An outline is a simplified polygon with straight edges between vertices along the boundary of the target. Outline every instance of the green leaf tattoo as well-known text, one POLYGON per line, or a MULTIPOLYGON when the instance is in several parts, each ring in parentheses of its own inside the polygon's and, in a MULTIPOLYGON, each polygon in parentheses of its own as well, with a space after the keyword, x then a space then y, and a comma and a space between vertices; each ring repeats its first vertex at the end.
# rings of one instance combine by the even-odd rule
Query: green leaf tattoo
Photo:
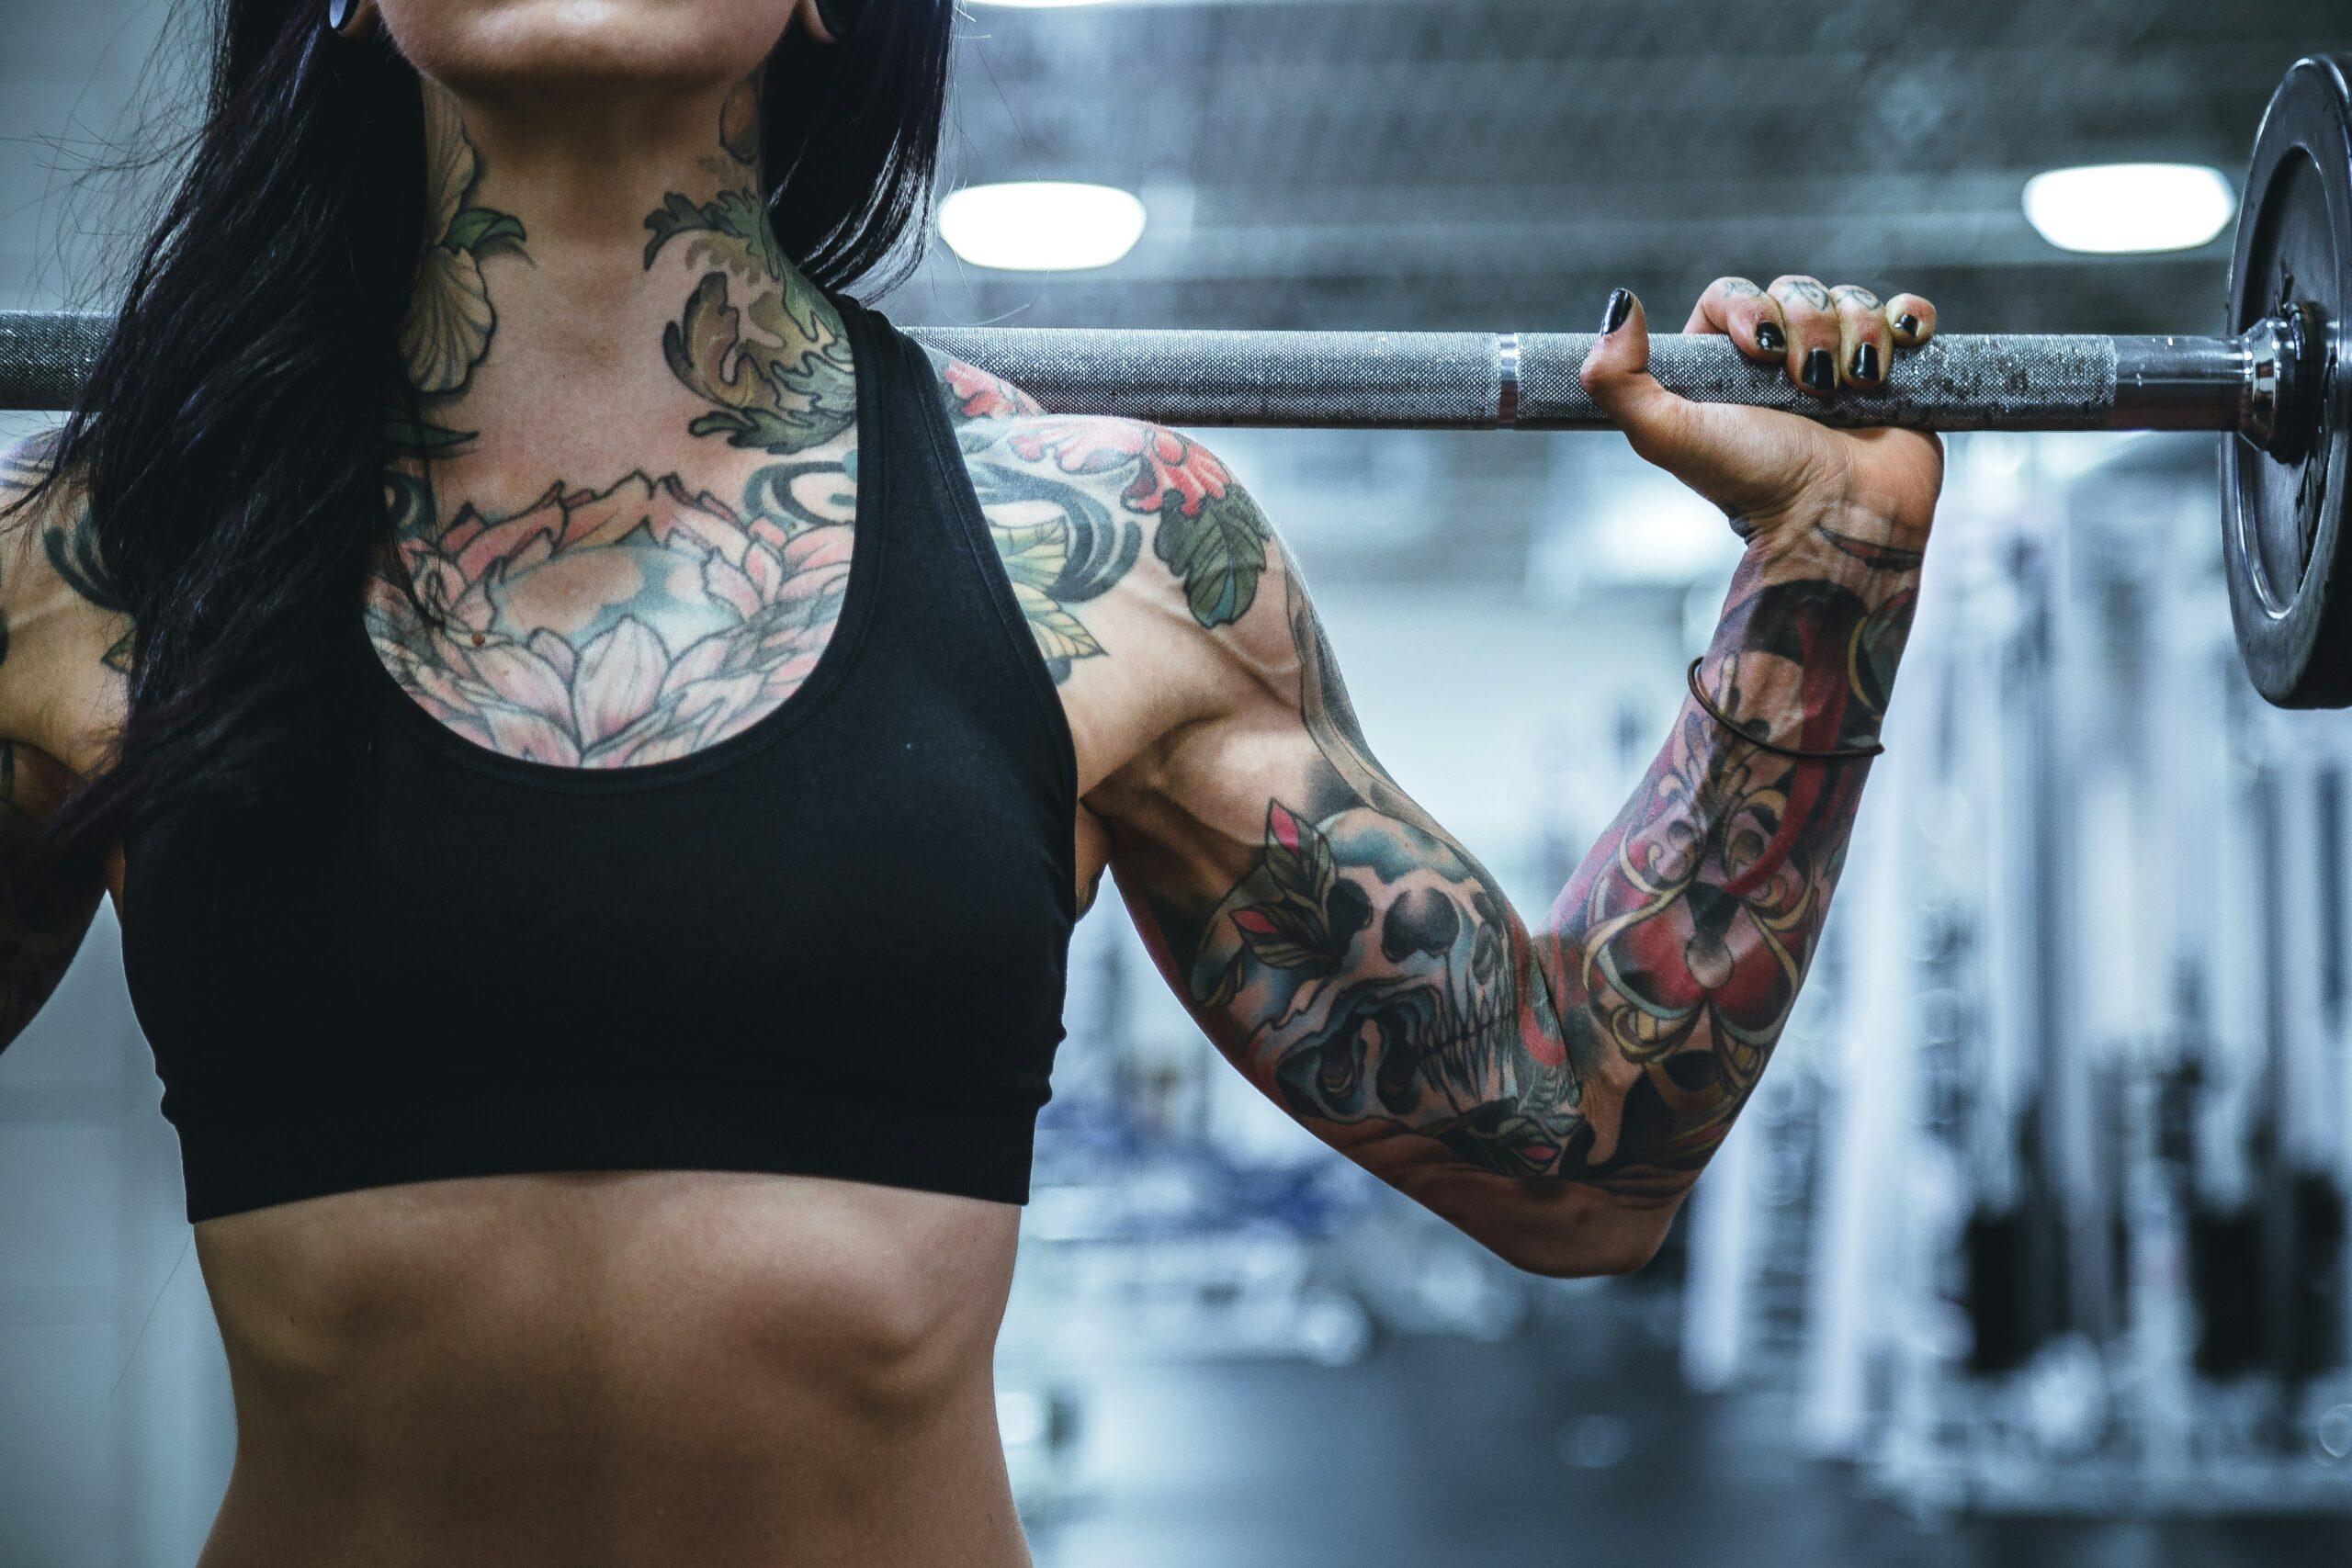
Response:
POLYGON ((989 524, 1021 610, 1050 667, 1066 671, 1070 661, 1102 654, 1102 646, 1085 626, 1056 597, 1069 567, 1071 525, 1065 518, 1023 525, 989 524))
POLYGON ((716 408, 690 422, 689 432, 698 436, 725 434, 732 446, 786 455, 820 445, 848 429, 855 420, 855 389, 846 339, 836 335, 821 349, 809 338, 799 338, 800 352, 775 345, 797 337, 797 329, 784 329, 780 291, 772 285, 740 311, 730 302, 726 275, 715 271, 703 277, 678 320, 664 328, 664 356, 680 382, 716 408), (747 321, 758 335, 744 333, 747 321))
POLYGON ((1162 511, 1154 547, 1156 554, 1184 584, 1191 612, 1198 625, 1211 628, 1235 622, 1250 607, 1266 564, 1266 526, 1255 506, 1235 491, 1202 502, 1191 512, 1180 506, 1162 511))
POLYGON ((520 245, 526 238, 523 225, 514 216, 485 208, 476 207, 461 211, 453 221, 442 243, 450 250, 477 253, 495 242, 507 240, 520 245))
MULTIPOLYGON (((669 243, 682 234, 699 232, 736 241, 743 247, 744 274, 750 282, 781 278, 793 268, 775 241, 762 202, 748 189, 729 189, 708 203, 696 204, 679 193, 668 193, 663 206, 645 219, 645 227, 652 232, 645 252, 645 265, 650 269, 669 243)), ((689 258, 698 260, 707 254, 727 254, 716 246, 705 245, 689 258)))
MULTIPOLYGON (((714 407, 688 423, 695 437, 724 436, 732 446, 788 456, 824 444, 854 427, 856 414, 854 368, 844 326, 829 300, 797 271, 776 240, 763 200, 750 186, 732 186, 704 202, 673 191, 646 220, 645 267, 650 271, 671 243, 684 238, 687 265, 705 269, 681 314, 664 329, 664 356, 681 383, 714 407), (739 309, 730 297, 730 278, 746 286, 750 297, 739 309)), ((756 143, 741 122, 752 102, 740 88, 722 117, 721 140, 744 178, 754 173, 739 150, 756 143)))

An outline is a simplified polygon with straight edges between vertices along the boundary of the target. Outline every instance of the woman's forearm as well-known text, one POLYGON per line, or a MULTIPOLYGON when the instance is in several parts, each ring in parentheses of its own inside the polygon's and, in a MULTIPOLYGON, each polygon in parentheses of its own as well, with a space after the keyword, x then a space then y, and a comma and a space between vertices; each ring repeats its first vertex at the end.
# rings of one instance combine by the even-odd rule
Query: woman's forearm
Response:
MULTIPOLYGON (((1686 698, 1667 744, 1531 940, 1539 989, 1549 996, 1576 1087, 1555 1175, 1631 1199, 1662 1202, 1685 1191, 1746 1102, 1784 1028, 1821 934, 1870 763, 1866 760, 1800 761, 1751 743, 1686 698)), ((1798 750, 1864 748, 1875 739, 1916 601, 1920 556, 1876 518, 1842 510, 1752 539, 1697 677, 1714 706, 1749 736, 1798 750)))

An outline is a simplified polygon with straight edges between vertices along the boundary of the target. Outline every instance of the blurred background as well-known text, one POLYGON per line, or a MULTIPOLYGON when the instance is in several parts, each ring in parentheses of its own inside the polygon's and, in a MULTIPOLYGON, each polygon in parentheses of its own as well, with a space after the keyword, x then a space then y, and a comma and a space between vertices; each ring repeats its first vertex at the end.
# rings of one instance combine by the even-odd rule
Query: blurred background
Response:
MULTIPOLYGON (((2352 1561, 2352 1314, 2347 1314, 2349 717, 2269 711, 2239 672, 2220 581, 2213 437, 1959 437, 1918 628, 1826 946, 1779 1059, 1654 1266, 1623 1280, 1521 1278, 1326 1151, 1247 1089, 1168 996, 1112 897, 1078 931, 1068 1019, 1001 1357, 1001 1426, 1041 1564, 1454 1564, 1605 1561, 2262 1565, 2352 1561)), ((2235 188, 2265 97, 2298 55, 2352 46, 2352 6, 2335 0, 1844 0, 1774 8, 1713 0, 1127 0, 1021 6, 966 1, 945 238, 888 309, 900 322, 1589 331, 1611 286, 1634 286, 1667 329, 1713 275, 1795 272, 1929 294, 1950 330, 2218 331, 2235 188), (2035 186, 2052 169, 2148 162, 2183 167, 2035 186)), ((1373 742, 1399 779, 1487 861, 1530 915, 1545 908, 1661 739, 1736 554, 1716 513, 1645 472, 1613 436, 1213 434, 1304 560, 1373 742)), ((123 987, 110 908, 58 996, 0 1065, 0 1568, 188 1562, 227 1475, 233 1430, 226 1376, 183 1221, 176 1150, 123 987)), ((0 309, 85 304, 123 225, 71 190, 84 157, 171 97, 187 64, 159 6, 123 0, 0 0, 0 309)))

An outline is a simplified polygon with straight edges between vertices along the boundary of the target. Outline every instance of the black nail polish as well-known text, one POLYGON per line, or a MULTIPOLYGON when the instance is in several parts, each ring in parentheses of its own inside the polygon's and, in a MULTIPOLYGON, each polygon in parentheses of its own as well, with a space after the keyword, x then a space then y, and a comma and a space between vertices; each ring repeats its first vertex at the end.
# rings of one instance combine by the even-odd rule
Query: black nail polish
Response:
POLYGON ((1880 356, 1875 343, 1865 342, 1858 345, 1851 361, 1850 371, 1851 378, 1860 382, 1874 382, 1880 378, 1880 356))
POLYGON ((1755 337, 1758 347, 1764 352, 1778 354, 1785 351, 1786 343, 1784 335, 1776 324, 1768 321, 1758 323, 1755 332, 1755 337))
POLYGON ((1921 324, 1916 315, 1906 312, 1896 318, 1894 323, 1896 329, 1906 336, 1917 336, 1921 324))
POLYGON ((1603 336, 1611 333, 1623 324, 1630 314, 1634 297, 1630 290, 1620 288, 1613 290, 1607 302, 1601 331, 1603 336))
POLYGON ((1836 378, 1834 358, 1829 350, 1816 347, 1807 353, 1804 364, 1803 379, 1805 385, 1817 391, 1826 392, 1834 389, 1836 378))

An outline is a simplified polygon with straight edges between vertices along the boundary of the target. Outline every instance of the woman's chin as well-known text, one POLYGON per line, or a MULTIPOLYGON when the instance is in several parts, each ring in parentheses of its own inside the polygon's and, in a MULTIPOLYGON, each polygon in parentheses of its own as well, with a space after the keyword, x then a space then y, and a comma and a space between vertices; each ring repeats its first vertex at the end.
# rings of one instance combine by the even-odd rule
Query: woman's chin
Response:
POLYGON ((417 68, 462 94, 608 88, 623 85, 733 82, 755 69, 781 39, 797 7, 794 0, 379 0, 396 46, 417 68))

